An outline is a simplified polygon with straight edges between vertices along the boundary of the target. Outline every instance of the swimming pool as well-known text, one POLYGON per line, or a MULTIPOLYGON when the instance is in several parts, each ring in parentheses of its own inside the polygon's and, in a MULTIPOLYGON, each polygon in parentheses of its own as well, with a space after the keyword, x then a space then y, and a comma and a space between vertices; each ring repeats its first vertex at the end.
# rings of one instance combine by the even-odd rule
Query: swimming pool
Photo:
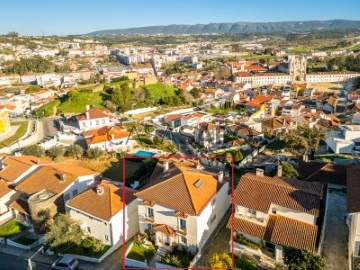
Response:
POLYGON ((134 154, 135 156, 144 157, 151 157, 155 155, 155 153, 142 150, 140 150, 135 153, 134 154))

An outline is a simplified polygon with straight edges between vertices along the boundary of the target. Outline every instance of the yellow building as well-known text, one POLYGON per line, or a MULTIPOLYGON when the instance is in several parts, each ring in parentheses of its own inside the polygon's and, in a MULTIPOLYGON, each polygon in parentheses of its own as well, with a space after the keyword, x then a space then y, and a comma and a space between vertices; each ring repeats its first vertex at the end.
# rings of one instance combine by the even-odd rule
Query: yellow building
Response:
POLYGON ((8 132, 9 131, 11 126, 10 125, 10 121, 9 117, 8 112, 0 112, 0 134, 4 134, 8 132))

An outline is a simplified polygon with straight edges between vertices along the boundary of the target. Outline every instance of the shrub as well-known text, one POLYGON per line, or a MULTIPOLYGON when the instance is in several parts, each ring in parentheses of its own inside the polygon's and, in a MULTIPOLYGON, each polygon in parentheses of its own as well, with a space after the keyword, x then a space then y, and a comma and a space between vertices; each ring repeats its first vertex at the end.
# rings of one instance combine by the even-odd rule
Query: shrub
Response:
POLYGON ((215 268, 219 270, 225 270, 232 267, 232 259, 228 253, 214 253, 212 257, 210 258, 209 263, 212 268, 215 268))
POLYGON ((97 147, 95 148, 91 148, 86 151, 86 153, 88 157, 88 158, 93 159, 97 159, 104 155, 104 151, 101 149, 97 147))
POLYGON ((24 147, 21 152, 24 155, 32 155, 38 157, 43 157, 45 155, 45 151, 44 148, 39 145, 30 145, 25 147, 24 147))

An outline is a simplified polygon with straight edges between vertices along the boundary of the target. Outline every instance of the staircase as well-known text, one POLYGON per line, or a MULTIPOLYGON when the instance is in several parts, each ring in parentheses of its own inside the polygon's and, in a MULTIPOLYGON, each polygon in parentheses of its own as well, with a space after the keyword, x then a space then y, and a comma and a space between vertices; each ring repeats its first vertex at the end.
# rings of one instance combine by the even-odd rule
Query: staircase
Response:
POLYGON ((164 254, 166 254, 168 250, 163 247, 158 247, 156 255, 160 257, 160 258, 164 256, 166 255, 164 254))

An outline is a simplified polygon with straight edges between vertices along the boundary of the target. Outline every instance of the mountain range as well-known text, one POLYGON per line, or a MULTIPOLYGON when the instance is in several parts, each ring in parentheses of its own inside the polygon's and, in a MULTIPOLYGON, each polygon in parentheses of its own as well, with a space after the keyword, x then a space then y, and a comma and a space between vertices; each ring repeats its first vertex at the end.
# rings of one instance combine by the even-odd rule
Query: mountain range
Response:
POLYGON ((215 33, 219 34, 224 33, 252 33, 254 34, 259 33, 263 34, 279 32, 297 32, 323 30, 346 29, 360 29, 360 21, 346 20, 328 20, 324 21, 316 20, 311 21, 300 21, 278 22, 246 22, 224 23, 212 23, 206 24, 184 25, 176 24, 161 26, 151 26, 121 29, 101 30, 92 32, 87 35, 103 35, 126 34, 202 34, 215 33))

